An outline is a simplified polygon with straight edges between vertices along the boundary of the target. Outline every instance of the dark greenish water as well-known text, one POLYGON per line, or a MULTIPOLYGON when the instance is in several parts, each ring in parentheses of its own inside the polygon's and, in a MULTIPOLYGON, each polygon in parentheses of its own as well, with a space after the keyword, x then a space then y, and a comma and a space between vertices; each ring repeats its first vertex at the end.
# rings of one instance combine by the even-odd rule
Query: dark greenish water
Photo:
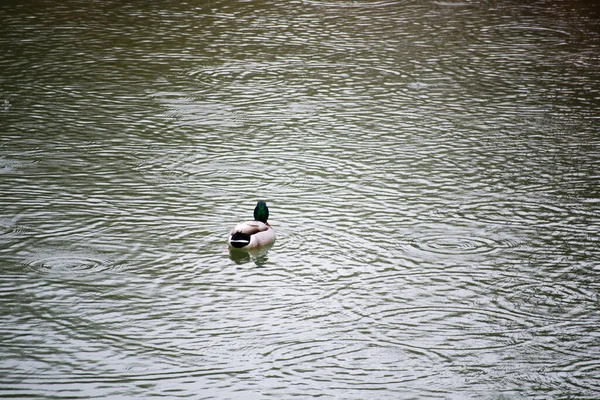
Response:
POLYGON ((600 37, 598 5, 581 0, 561 1, 239 1, 66 1, 1 2, 0 60, 0 397, 53 398, 341 399, 590 399, 600 397, 600 37), (250 218, 257 199, 267 200, 278 241, 268 251, 232 258, 226 248, 226 234, 236 222, 250 218))

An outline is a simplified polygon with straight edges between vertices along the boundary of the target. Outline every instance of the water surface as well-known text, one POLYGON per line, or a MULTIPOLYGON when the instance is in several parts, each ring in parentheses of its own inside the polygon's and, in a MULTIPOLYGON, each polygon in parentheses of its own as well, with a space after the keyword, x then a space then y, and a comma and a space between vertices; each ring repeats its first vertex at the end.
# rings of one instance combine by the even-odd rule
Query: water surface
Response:
POLYGON ((81 2, 0 4, 0 71, 0 398, 281 398, 405 399, 594 398, 600 393, 599 283, 600 263, 600 87, 598 8, 591 2, 320 1, 262 2, 81 2), (232 257, 226 249, 226 234, 234 223, 251 217, 256 199, 267 200, 278 239, 270 250, 232 257))

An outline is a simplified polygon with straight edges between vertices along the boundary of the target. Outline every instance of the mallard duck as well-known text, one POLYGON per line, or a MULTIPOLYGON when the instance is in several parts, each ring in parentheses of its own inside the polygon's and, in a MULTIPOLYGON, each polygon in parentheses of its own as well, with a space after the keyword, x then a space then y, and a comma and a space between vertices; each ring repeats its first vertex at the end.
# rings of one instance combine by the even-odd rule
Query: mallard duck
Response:
POLYGON ((258 201, 254 211, 254 221, 249 221, 238 223, 231 231, 228 238, 228 244, 230 249, 254 249, 261 246, 272 244, 275 240, 275 234, 273 228, 269 225, 267 221, 269 214, 268 207, 264 201, 258 201))

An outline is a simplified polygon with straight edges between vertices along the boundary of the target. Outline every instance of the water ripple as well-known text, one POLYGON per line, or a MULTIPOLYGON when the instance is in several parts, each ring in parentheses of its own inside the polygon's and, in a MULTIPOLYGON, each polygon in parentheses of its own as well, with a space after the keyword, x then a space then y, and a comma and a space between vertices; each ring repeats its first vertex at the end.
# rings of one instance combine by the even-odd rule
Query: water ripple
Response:
POLYGON ((600 390, 600 362, 596 359, 590 359, 586 360, 578 361, 569 365, 565 365, 561 370, 556 373, 559 376, 565 376, 566 382, 576 387, 590 391, 590 393, 598 393, 600 390))
POLYGON ((83 251, 71 251, 51 250, 41 251, 41 249, 34 254, 32 254, 26 262, 29 268, 36 270, 51 270, 54 272, 65 272, 94 271, 99 272, 113 268, 111 259, 96 252, 92 251, 87 252, 83 251))
POLYGON ((543 199, 519 198, 517 197, 509 201, 501 199, 473 200, 461 205, 458 211, 458 215, 463 218, 471 220, 506 225, 515 225, 530 226, 534 224, 538 226, 563 226, 568 227, 574 217, 573 210, 554 202, 550 202, 543 199))
POLYGON ((497 250, 502 247, 491 239, 466 236, 450 235, 452 236, 436 235, 431 235, 413 239, 412 244, 415 248, 424 251, 442 254, 464 254, 487 253, 497 250))

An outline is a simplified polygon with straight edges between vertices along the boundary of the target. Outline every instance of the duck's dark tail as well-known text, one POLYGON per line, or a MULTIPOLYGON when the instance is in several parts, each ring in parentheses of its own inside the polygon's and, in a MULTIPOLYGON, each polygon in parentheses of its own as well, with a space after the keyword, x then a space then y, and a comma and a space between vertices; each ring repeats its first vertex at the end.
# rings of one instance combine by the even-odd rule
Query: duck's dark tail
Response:
POLYGON ((230 243, 232 247, 237 248, 242 248, 248 245, 249 244, 251 239, 251 235, 240 232, 235 232, 232 236, 230 240, 230 243))

